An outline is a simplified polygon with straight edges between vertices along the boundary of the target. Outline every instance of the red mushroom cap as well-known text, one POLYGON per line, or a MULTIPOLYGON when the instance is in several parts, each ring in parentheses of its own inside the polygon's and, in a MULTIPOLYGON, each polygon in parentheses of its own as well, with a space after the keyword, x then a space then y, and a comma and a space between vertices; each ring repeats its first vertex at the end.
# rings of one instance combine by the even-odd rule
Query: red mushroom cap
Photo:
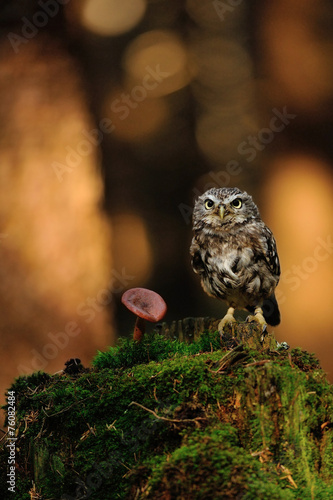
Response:
POLYGON ((133 288, 126 291, 123 295, 121 301, 128 309, 139 317, 152 322, 160 321, 166 313, 167 307, 165 302, 161 296, 155 292, 144 288, 133 288))

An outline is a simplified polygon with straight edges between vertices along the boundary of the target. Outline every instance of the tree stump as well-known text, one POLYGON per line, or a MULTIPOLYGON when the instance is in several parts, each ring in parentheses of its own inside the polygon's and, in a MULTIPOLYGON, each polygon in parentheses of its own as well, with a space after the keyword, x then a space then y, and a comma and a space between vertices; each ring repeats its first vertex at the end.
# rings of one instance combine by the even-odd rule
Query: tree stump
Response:
MULTIPOLYGON (((216 330, 216 321, 205 318, 188 318, 169 326, 160 324, 158 333, 145 334, 141 344, 125 338, 117 346, 97 354, 90 369, 82 367, 51 376, 41 372, 17 379, 8 393, 8 410, 15 399, 15 463, 14 474, 16 499, 43 498, 54 499, 177 499, 182 500, 203 499, 320 499, 333 498, 333 391, 315 356, 299 349, 288 350, 278 348, 272 334, 264 337, 250 324, 235 324, 222 338, 216 330)), ((4 473, 8 468, 10 433, 1 440, 0 465, 4 473)), ((7 499, 8 484, 4 480, 0 485, 0 494, 7 499)))

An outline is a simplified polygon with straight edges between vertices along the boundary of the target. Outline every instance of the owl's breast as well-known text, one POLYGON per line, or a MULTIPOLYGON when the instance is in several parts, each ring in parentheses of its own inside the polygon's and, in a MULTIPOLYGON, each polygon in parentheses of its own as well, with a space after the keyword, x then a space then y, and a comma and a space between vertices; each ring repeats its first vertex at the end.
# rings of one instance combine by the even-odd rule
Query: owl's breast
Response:
POLYGON ((253 303, 257 303, 259 299, 270 295, 276 286, 276 281, 268 270, 266 262, 261 258, 253 245, 249 245, 249 241, 245 241, 241 235, 234 236, 228 235, 224 237, 206 237, 204 241, 194 238, 191 245, 192 264, 194 271, 200 275, 203 288, 210 295, 227 301, 237 307, 245 307, 253 303))

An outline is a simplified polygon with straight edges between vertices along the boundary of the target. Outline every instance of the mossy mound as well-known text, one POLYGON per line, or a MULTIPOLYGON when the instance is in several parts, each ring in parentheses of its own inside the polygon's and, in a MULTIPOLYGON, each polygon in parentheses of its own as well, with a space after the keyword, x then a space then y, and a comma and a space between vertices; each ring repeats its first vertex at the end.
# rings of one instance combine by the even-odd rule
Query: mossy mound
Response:
MULTIPOLYGON (((141 344, 125 340, 118 346, 96 356, 92 369, 80 368, 75 372, 50 376, 41 372, 17 379, 11 389, 16 395, 17 439, 16 500, 42 499, 158 499, 162 500, 229 499, 333 499, 333 391, 314 356, 297 349, 287 352, 269 348, 253 349, 252 345, 230 339, 222 342, 218 333, 206 332, 192 344, 166 339, 160 335, 146 335, 141 344)), ((1 468, 6 470, 8 453, 5 446, 0 454, 1 468)), ((0 486, 1 498, 13 498, 3 480, 0 486)))

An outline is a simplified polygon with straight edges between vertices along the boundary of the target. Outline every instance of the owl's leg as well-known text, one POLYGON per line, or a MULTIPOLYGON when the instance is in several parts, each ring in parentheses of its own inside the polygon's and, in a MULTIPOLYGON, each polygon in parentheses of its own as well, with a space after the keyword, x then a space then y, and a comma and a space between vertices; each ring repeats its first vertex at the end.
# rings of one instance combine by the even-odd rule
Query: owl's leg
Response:
POLYGON ((224 327, 226 324, 230 324, 236 322, 236 321, 233 315, 234 315, 235 308, 231 307, 229 307, 226 314, 220 322, 218 326, 218 330, 221 334, 223 331, 224 327))
POLYGON ((252 322, 254 321, 256 322, 263 327, 262 328, 263 332, 267 328, 267 324, 265 318, 264 319, 262 308, 258 306, 258 307, 255 308, 254 315, 251 315, 246 318, 247 323, 248 322, 252 322))

